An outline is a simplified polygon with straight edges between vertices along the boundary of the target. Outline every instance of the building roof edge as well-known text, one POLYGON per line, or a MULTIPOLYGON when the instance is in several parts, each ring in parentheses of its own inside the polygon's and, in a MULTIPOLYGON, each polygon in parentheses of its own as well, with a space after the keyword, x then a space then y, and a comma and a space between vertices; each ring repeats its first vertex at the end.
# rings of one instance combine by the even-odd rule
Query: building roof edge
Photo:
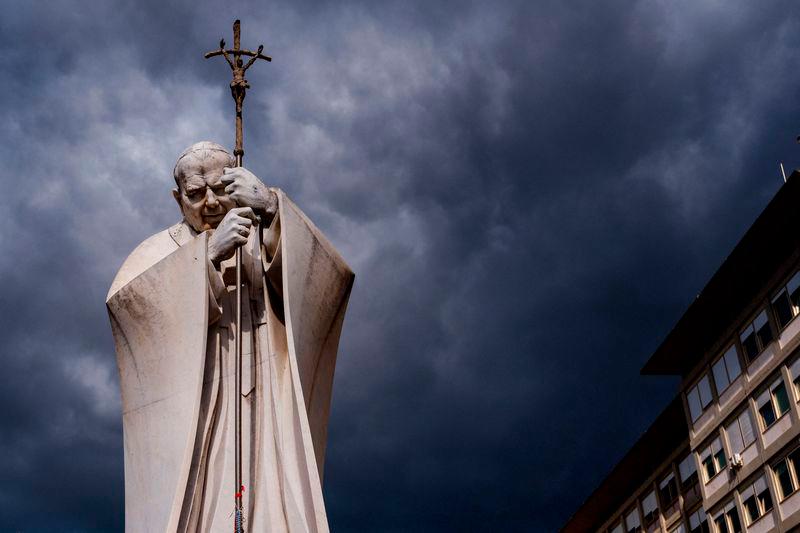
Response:
POLYGON ((691 369, 748 308, 761 292, 779 267, 800 249, 800 171, 795 170, 770 201, 702 290, 695 298, 675 325, 641 369, 641 375, 686 375, 691 369), (752 261, 753 256, 759 257, 759 261, 752 261))

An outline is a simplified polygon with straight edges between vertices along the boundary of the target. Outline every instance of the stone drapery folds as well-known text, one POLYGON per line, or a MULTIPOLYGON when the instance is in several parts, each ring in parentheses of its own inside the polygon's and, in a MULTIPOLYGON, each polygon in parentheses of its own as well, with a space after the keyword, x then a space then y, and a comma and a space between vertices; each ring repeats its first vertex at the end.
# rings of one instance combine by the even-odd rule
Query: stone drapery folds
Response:
MULTIPOLYGON (((233 312, 235 282, 231 284, 230 261, 216 269, 207 256, 208 232, 198 233, 182 222, 147 239, 126 259, 108 293, 107 304, 116 345, 123 407, 126 528, 127 532, 182 531, 230 531, 234 497, 233 464, 233 312)), ((247 531, 325 532, 328 528, 321 488, 333 378, 340 333, 354 275, 342 258, 309 219, 278 189, 278 213, 269 226, 256 230, 243 248, 245 279, 243 298, 244 507, 247 531)))

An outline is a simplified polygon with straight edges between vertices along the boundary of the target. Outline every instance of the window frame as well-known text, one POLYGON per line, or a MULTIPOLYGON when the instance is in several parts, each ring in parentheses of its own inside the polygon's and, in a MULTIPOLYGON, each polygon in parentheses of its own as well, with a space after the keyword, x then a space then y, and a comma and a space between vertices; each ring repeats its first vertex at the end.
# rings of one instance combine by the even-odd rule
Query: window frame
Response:
POLYGON ((730 419, 728 423, 723 425, 723 429, 726 435, 732 457, 736 454, 743 454, 750 446, 754 445, 757 439, 756 429, 748 403, 746 407, 730 419), (746 441, 741 419, 746 416, 749 420, 752 439, 748 444, 746 441), (732 434, 730 428, 735 426, 738 435, 737 439, 741 439, 742 447, 739 451, 734 449, 732 434))
POLYGON ((694 511, 686 513, 687 519, 687 525, 689 529, 689 533, 694 533, 699 530, 701 532, 705 531, 706 532, 710 531, 710 525, 708 520, 709 518, 704 508, 700 504, 694 511), (695 517, 697 515, 698 523, 696 528, 692 528, 692 521, 695 517))
POLYGON ((771 309, 770 305, 766 305, 757 312, 754 318, 748 322, 746 326, 740 330, 738 338, 739 343, 742 347, 742 354, 747 366, 753 363, 776 338, 776 334, 773 328, 771 317, 771 309), (758 333, 763 329, 763 325, 758 329, 754 326, 763 314, 766 321, 764 325, 766 325, 770 334, 770 339, 765 344, 758 333), (753 334, 756 345, 756 353, 751 357, 748 356, 745 340, 751 336, 753 334))
POLYGON ((725 456, 725 452, 722 441, 722 440, 718 434, 709 443, 700 454, 700 464, 703 468, 704 474, 707 478, 704 483, 706 485, 709 483, 727 468, 727 459, 725 456), (705 464, 706 458, 710 458, 712 463, 716 469, 714 475, 708 475, 708 472, 705 468, 705 464), (718 443, 719 449, 715 452, 714 450, 714 443, 718 443), (709 452, 707 457, 705 451, 709 452))
POLYGON ((642 520, 641 514, 639 510, 638 504, 635 504, 633 508, 629 509, 628 511, 623 514, 623 525, 625 533, 638 532, 643 531, 642 520), (636 519, 638 522, 635 527, 631 528, 628 524, 629 517, 635 515, 636 519))
POLYGON ((747 528, 760 520, 773 510, 775 505, 766 476, 763 474, 745 488, 739 491, 740 497, 742 501, 742 507, 744 512, 745 524, 747 528), (751 515, 748 503, 752 500, 756 510, 759 514, 754 519, 751 515), (766 493, 769 499, 769 507, 767 508, 765 501, 761 496, 766 493), (759 491, 758 484, 763 485, 763 489, 759 491), (750 494, 747 494, 749 490, 750 494))
POLYGON ((779 498, 778 502, 783 503, 787 499, 797 493, 800 488, 800 483, 798 479, 798 466, 796 463, 800 462, 800 446, 785 455, 779 460, 770 464, 770 469, 779 492, 777 495, 779 498), (786 466, 787 470, 792 487, 792 491, 784 495, 783 487, 780 481, 779 475, 776 469, 783 462, 786 466), (797 457, 792 458, 793 455, 797 455, 797 457))
MULTIPOLYGON (((797 270, 786 282, 781 285, 777 293, 770 300, 770 304, 775 320, 775 324, 779 334, 789 326, 800 314, 800 305, 796 304, 792 299, 792 293, 789 289, 790 284, 795 281, 799 284, 795 292, 800 291, 800 270, 797 270), (792 315, 785 324, 781 324, 780 317, 778 313, 776 303, 785 293, 789 305, 790 311, 792 315)), ((800 303, 800 298, 797 302, 800 303)))
POLYGON ((714 391, 711 386, 711 382, 713 378, 709 376, 709 372, 705 371, 702 376, 695 381, 692 386, 687 389, 685 393, 689 414, 692 424, 696 423, 715 401, 714 391), (692 403, 689 397, 696 391, 698 403, 700 410, 695 418, 692 410, 692 403), (708 392, 710 397, 707 403, 704 403, 700 385, 704 380, 708 388, 708 392))
POLYGON ((788 370, 792 380, 792 387, 794 395, 796 402, 800 402, 800 355, 791 360, 791 363, 785 364, 788 370))
POLYGON ((661 508, 667 509, 673 506, 680 496, 680 489, 678 485, 678 481, 673 471, 670 471, 659 480, 657 487, 658 498, 661 508), (663 492, 670 485, 670 481, 674 489, 674 497, 668 502, 663 500, 663 492))
POLYGON ((738 509, 734 500, 732 500, 723 506, 723 509, 714 516, 712 520, 716 533, 721 533, 718 523, 721 518, 724 523, 726 528, 723 533, 743 533, 744 531, 742 524, 741 518, 738 513, 738 509), (732 513, 736 515, 736 520, 739 526, 738 530, 734 529, 733 524, 733 520, 731 517, 732 513))
POLYGON ((734 342, 717 358, 711 366, 711 373, 718 397, 722 395, 743 373, 742 361, 739 356, 739 351, 736 343, 734 342), (722 388, 717 381, 717 373, 715 369, 721 362, 727 382, 722 388), (739 370, 735 376, 731 377, 728 358, 731 354, 735 360, 739 370))
POLYGON ((755 398, 756 408, 759 415, 759 422, 762 434, 771 428, 787 414, 791 411, 791 404, 785 382, 782 375, 779 375, 776 380, 772 382, 769 386, 760 392, 755 398), (780 413, 780 406, 775 391, 782 386, 787 402, 786 410, 780 413), (770 404, 774 418, 768 425, 762 413, 762 407, 768 403, 770 404), (759 402, 766 393, 769 399, 764 403, 759 402))
POLYGON ((651 488, 650 492, 646 493, 640 500, 641 508, 641 513, 643 516, 642 522, 645 528, 648 527, 658 520, 660 513, 660 509, 656 488, 651 488), (648 513, 645 507, 645 503, 651 496, 655 506, 652 512, 648 513))
POLYGON ((691 452, 689 452, 684 459, 678 462, 678 467, 679 489, 682 494, 685 494, 701 482, 695 454, 691 452), (684 480, 684 473, 681 467, 685 463, 691 463, 693 470, 684 480))

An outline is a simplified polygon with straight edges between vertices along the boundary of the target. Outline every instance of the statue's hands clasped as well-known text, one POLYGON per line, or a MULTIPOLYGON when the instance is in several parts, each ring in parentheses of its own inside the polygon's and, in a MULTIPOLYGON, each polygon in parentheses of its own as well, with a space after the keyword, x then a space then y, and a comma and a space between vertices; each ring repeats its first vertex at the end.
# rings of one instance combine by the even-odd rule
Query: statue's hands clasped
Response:
POLYGON ((235 201, 238 206, 251 208, 259 215, 265 218, 264 222, 268 223, 274 216, 277 210, 277 195, 271 190, 257 177, 253 173, 242 167, 234 168, 225 168, 221 180, 226 186, 225 190, 229 197, 235 201))
POLYGON ((257 219, 253 209, 249 207, 238 207, 228 211, 209 239, 208 244, 208 257, 217 268, 222 261, 231 257, 236 249, 247 242, 253 224, 257 219))

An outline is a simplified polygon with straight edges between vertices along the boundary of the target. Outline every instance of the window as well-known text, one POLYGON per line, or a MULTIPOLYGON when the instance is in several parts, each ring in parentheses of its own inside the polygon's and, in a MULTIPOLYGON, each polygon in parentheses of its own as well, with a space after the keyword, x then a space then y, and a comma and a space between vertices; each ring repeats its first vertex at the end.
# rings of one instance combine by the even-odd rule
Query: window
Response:
POLYGON ((712 371, 718 395, 727 389, 730 384, 741 374, 741 370, 735 344, 730 347, 718 361, 712 366, 712 371))
POLYGON ((696 421, 713 399, 708 378, 708 375, 704 375, 687 393, 687 398, 689 406, 692 422, 696 421))
POLYGON ((686 529, 683 523, 679 523, 679 524, 669 531, 669 533, 686 533, 686 529))
POLYGON ((698 482, 697 467, 693 454, 689 453, 679 464, 679 471, 681 483, 681 490, 685 492, 693 487, 698 482))
POLYGON ((789 366, 789 370, 793 380, 796 395, 800 399, 800 358, 798 358, 789 366))
POLYGON ((778 378, 771 387, 760 394, 756 401, 763 426, 764 431, 768 428, 779 418, 789 410, 789 402, 787 392, 782 378, 778 378))
POLYGON ((775 465, 773 469, 776 477, 777 483, 780 489, 781 496, 784 500, 789 495, 794 492, 796 484, 793 480, 792 475, 789 468, 787 459, 784 459, 775 465))
POLYGON ((763 516, 763 515, 772 510, 773 506, 772 499, 766 483, 766 479, 762 476, 751 485, 740 493, 742 499, 746 523, 748 526, 763 516))
POLYGON ((742 531, 741 525, 735 504, 732 500, 720 514, 715 517, 714 521, 717 533, 741 533, 742 531))
POLYGON ((659 495, 662 507, 666 508, 671 506, 676 501, 678 496, 677 483, 674 474, 671 473, 659 483, 659 495))
POLYGON ((741 533, 742 529, 737 510, 733 501, 729 506, 729 507, 726 511, 726 516, 729 522, 729 524, 732 533, 741 533))
POLYGON ((619 524, 611 530, 611 533, 624 533, 624 530, 622 524, 619 524))
POLYGON ((711 443, 701 454, 701 462, 706 475, 706 482, 707 482, 726 467, 726 462, 725 455, 720 443, 720 439, 716 438, 711 443))
POLYGON ((798 487, 797 471, 800 464, 800 448, 796 449, 785 458, 775 464, 772 468, 775 475, 781 501, 785 499, 793 493, 798 487))
POLYGON ((748 363, 752 362, 773 339, 772 331, 767 316, 766 310, 762 310, 752 323, 747 326, 740 336, 745 358, 748 363))
POLYGON ((634 507, 625 517, 625 525, 627 533, 637 533, 641 531, 641 524, 638 509, 634 507))
POLYGON ((755 436, 749 409, 745 410, 725 428, 730 445, 732 454, 742 453, 747 447, 755 441, 755 436))
POLYGON ((644 523, 649 526, 652 523, 658 518, 658 509, 655 492, 653 489, 642 501, 642 507, 644 518, 644 523))
POLYGON ((691 514, 689 516, 689 523, 690 533, 709 533, 709 527, 705 510, 701 507, 691 514))
POLYGON ((772 303, 778 325, 780 329, 785 328, 788 324, 800 311, 800 272, 797 272, 782 289, 780 293, 773 299, 772 303))

